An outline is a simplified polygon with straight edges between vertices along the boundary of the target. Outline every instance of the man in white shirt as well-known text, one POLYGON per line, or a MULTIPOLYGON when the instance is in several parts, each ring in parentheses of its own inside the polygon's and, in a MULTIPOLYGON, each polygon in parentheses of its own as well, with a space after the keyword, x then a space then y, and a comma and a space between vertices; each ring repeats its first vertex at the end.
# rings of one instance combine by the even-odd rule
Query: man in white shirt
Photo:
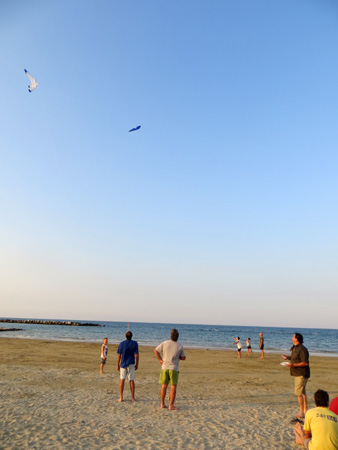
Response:
POLYGON ((178 381, 179 367, 179 360, 186 360, 186 357, 183 346, 177 342, 179 335, 177 329, 172 329, 171 334, 171 339, 163 342, 159 346, 155 348, 154 352, 162 368, 159 382, 162 386, 161 391, 161 408, 166 408, 165 399, 167 388, 170 380, 171 389, 170 390, 170 395, 169 410, 177 410, 178 408, 174 406, 178 381))

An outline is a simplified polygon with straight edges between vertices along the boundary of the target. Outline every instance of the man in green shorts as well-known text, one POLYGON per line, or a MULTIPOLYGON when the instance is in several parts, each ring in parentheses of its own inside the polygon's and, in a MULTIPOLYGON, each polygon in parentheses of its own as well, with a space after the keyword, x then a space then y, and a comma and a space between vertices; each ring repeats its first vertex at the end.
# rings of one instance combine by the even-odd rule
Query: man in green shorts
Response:
POLYGON ((171 334, 171 339, 163 342, 154 350, 156 356, 162 367, 159 383, 162 385, 161 392, 161 408, 166 408, 165 399, 167 388, 170 380, 171 389, 170 390, 170 395, 169 410, 177 410, 178 408, 174 406, 179 370, 179 360, 186 360, 186 357, 183 346, 177 342, 179 335, 177 329, 172 329, 171 334))

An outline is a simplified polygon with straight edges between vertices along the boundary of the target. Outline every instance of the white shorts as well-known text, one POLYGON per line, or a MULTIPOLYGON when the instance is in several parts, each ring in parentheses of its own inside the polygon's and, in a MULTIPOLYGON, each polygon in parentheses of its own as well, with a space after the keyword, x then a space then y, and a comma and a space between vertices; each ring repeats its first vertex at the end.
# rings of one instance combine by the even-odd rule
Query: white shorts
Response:
POLYGON ((124 379, 126 379, 129 381, 134 381, 135 369, 135 364, 131 364, 126 368, 120 368, 120 379, 126 380, 124 379))

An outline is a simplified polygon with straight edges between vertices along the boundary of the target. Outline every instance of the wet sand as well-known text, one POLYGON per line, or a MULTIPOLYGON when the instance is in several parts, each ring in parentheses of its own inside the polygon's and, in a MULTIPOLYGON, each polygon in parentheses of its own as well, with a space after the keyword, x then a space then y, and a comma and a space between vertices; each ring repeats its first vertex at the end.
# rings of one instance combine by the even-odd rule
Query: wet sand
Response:
MULTIPOLYGON (((246 450, 300 449, 294 442, 293 427, 290 422, 297 410, 297 401, 293 394, 293 380, 288 369, 279 364, 282 360, 281 355, 269 354, 262 360, 257 350, 252 357, 248 357, 244 349, 242 358, 238 360, 236 351, 186 349, 187 360, 180 363, 180 375, 176 401, 179 411, 160 410, 159 387, 158 381, 160 366, 154 355, 152 347, 140 347, 140 366, 135 378, 137 403, 131 402, 129 387, 126 382, 124 403, 119 403, 119 375, 116 369, 116 345, 109 345, 109 352, 104 376, 99 374, 100 360, 100 344, 28 340, 0 338, 1 403, 0 414, 0 449, 7 449, 185 449, 213 449, 246 450)), ((327 389, 331 398, 338 395, 338 358, 314 357, 310 356, 311 378, 308 384, 309 407, 314 407, 313 394, 318 388, 327 389)))

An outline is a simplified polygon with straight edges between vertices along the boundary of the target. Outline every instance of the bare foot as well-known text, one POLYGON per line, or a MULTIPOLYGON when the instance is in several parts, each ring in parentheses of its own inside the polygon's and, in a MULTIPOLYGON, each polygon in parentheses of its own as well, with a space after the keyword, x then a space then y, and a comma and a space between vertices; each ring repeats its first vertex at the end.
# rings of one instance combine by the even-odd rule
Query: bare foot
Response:
POLYGON ((119 402, 123 402, 123 398, 121 398, 117 401, 119 402))
POLYGON ((168 407, 164 404, 165 405, 161 405, 161 409, 167 408, 168 407))
POLYGON ((300 413, 301 414, 296 414, 295 417, 299 419, 301 419, 305 418, 305 415, 300 413))
POLYGON ((132 402, 136 402, 136 398, 132 398, 132 402))
POLYGON ((169 406, 169 410, 177 410, 180 408, 173 406, 169 406))

